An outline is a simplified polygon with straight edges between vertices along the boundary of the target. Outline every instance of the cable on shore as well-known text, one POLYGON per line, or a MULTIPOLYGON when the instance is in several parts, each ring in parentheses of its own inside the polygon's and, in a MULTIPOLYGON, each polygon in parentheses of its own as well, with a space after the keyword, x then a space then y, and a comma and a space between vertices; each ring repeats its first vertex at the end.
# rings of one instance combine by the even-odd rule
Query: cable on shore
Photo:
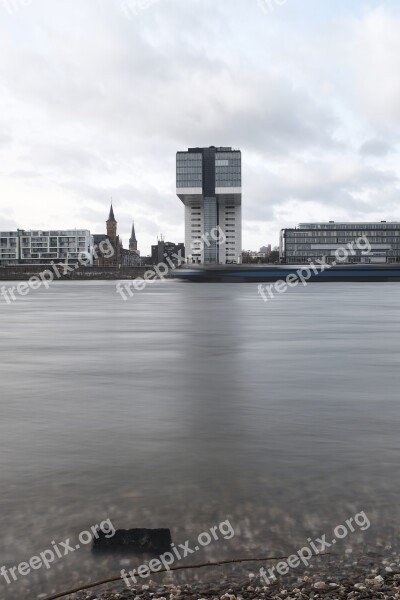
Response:
MULTIPOLYGON (((282 560, 289 558, 288 556, 276 556, 272 557, 252 558, 235 559, 220 561, 178 566, 167 569, 165 568, 151 574, 155 574, 188 569, 194 569, 232 564, 238 563, 271 561, 282 560)), ((85 585, 70 589, 45 598, 42 600, 56 600, 65 596, 106 584, 115 582, 122 581, 121 575, 119 575, 87 584, 85 585)), ((319 555, 322 556, 330 555, 329 553, 319 555)))

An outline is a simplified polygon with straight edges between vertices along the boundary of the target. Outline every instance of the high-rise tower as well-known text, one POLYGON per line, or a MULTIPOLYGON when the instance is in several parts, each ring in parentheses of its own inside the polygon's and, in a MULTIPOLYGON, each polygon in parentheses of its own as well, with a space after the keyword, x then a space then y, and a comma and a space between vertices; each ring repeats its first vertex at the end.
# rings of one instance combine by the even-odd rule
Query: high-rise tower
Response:
POLYGON ((242 249, 241 240, 241 230, 242 224, 241 207, 242 190, 241 185, 241 152, 230 147, 212 147, 206 148, 189 148, 187 152, 178 152, 176 167, 177 194, 185 206, 185 243, 187 260, 191 263, 223 264, 240 262, 242 249), (215 240, 217 231, 220 231, 220 240, 215 240))

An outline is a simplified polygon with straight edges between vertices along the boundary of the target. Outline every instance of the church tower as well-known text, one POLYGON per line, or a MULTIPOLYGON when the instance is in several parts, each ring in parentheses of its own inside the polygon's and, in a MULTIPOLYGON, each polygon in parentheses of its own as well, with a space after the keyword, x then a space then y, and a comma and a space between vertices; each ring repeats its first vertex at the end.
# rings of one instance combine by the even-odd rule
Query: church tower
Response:
POLYGON ((113 208, 112 204, 111 204, 109 216, 107 222, 106 220, 107 231, 107 235, 111 242, 115 249, 117 245, 117 222, 115 219, 113 208))
POLYGON ((135 227, 133 222, 132 225, 132 229, 131 236, 129 242, 129 250, 133 252, 137 252, 137 241, 135 231, 135 227))
POLYGON ((118 264, 120 251, 119 244, 119 238, 117 235, 117 222, 115 218, 112 203, 111 204, 110 211, 108 219, 106 222, 107 232, 107 236, 111 243, 113 247, 114 251, 114 257, 107 259, 107 263, 109 266, 113 265, 118 264))

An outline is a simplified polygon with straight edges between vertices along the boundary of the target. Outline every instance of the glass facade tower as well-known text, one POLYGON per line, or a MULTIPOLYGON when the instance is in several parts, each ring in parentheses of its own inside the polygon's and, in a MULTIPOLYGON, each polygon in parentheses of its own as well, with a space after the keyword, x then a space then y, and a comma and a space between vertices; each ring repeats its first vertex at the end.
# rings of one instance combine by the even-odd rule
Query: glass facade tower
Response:
POLYGON ((176 170, 177 194, 185 206, 185 241, 187 262, 194 264, 227 264, 240 262, 242 249, 241 240, 241 181, 241 152, 228 147, 210 147, 208 148, 191 148, 187 151, 177 153, 176 170))

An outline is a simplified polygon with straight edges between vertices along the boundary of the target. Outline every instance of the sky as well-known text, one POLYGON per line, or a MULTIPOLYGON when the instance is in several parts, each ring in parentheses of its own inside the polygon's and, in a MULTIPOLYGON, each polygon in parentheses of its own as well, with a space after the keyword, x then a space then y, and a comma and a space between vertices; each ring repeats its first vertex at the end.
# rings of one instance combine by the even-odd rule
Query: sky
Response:
POLYGON ((104 233, 111 197, 121 237, 127 246, 133 219, 140 251, 145 256, 161 234, 169 241, 184 241, 184 207, 175 194, 175 152, 195 146, 231 146, 242 150, 243 170, 243 248, 257 250, 264 245, 278 243, 280 229, 311 221, 400 220, 400 5, 399 1, 327 0, 0 0, 0 230, 88 228, 92 233, 104 233))

